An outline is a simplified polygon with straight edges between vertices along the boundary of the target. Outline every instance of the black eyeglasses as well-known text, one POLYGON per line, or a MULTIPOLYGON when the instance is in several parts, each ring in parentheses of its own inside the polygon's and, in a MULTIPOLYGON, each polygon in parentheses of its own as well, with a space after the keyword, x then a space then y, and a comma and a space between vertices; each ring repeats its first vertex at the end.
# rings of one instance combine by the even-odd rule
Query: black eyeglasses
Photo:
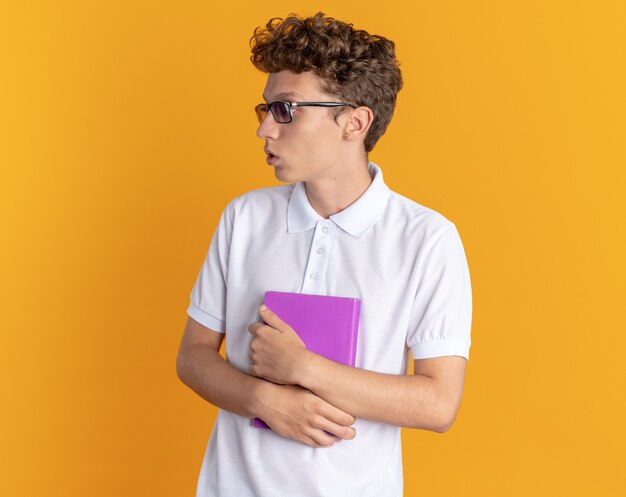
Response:
POLYGON ((277 123, 285 124, 293 122, 293 108, 309 106, 314 107, 340 107, 345 106, 354 107, 353 105, 340 102, 282 102, 278 101, 267 104, 263 103, 256 106, 255 109, 259 123, 262 123, 269 110, 277 123))

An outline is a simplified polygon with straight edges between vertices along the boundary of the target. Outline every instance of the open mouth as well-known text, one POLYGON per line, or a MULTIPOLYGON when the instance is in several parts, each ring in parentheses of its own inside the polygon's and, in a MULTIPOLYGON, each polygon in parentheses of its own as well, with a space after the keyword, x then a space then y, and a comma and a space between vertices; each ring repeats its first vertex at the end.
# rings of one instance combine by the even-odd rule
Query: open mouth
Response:
POLYGON ((277 156, 276 156, 267 149, 264 149, 265 153, 267 154, 267 158, 266 159, 267 163, 273 165, 278 158, 277 156))

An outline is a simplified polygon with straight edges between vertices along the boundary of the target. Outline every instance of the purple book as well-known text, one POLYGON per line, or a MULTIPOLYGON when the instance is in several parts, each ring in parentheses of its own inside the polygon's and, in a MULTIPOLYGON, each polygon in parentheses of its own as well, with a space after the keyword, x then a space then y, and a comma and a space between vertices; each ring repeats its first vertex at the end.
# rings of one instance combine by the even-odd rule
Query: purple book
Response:
MULTIPOLYGON (((292 327, 302 340, 307 349, 334 361, 351 366, 355 365, 360 307, 360 300, 356 298, 351 298, 284 292, 267 291, 265 295, 265 305, 281 319, 292 327)), ((255 418, 252 425, 258 428, 270 428, 262 420, 255 418)))

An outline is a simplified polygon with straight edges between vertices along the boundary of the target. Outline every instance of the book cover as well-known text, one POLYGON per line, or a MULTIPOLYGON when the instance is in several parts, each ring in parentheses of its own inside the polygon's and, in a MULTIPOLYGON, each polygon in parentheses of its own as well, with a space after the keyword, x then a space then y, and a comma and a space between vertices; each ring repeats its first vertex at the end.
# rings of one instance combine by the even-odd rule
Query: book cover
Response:
MULTIPOLYGON (((282 320, 293 328, 304 343, 307 349, 334 361, 351 366, 355 366, 360 309, 360 299, 341 297, 284 292, 267 291, 265 295, 265 305, 282 320)), ((269 428, 262 420, 255 418, 252 425, 258 428, 269 428)))

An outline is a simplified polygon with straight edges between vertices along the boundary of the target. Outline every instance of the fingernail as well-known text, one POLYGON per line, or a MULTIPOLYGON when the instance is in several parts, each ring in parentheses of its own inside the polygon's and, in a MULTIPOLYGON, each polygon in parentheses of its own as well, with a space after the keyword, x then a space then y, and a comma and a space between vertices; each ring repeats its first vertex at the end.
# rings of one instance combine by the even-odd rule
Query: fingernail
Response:
POLYGON ((266 312, 267 308, 264 304, 260 306, 260 311, 264 312, 265 310, 266 312))

